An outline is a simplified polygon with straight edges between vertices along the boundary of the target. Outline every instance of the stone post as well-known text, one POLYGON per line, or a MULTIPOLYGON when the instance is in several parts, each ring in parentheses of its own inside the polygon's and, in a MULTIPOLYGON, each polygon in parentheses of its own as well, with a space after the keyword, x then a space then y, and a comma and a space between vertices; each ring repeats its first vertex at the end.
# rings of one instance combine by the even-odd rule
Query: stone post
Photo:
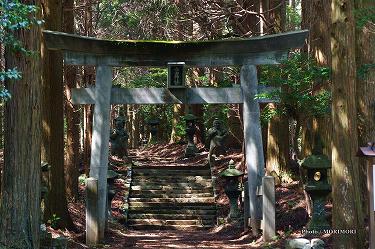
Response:
POLYGON ((98 180, 97 200, 98 210, 97 216, 92 217, 97 221, 99 232, 98 238, 101 242, 104 238, 106 213, 107 193, 107 179, 108 161, 109 147, 110 125, 110 101, 112 82, 112 67, 100 65, 96 67, 95 103, 94 112, 93 129, 91 155, 90 176, 98 180))
POLYGON ((261 133, 260 118, 260 110, 259 105, 256 99, 254 99, 257 92, 257 70, 255 65, 242 65, 240 78, 243 95, 243 116, 244 130, 245 152, 246 164, 248 175, 249 203, 252 230, 254 235, 258 235, 258 231, 260 227, 260 221, 262 218, 262 205, 261 198, 256 194, 257 190, 262 184, 262 178, 264 175, 264 159, 261 133))

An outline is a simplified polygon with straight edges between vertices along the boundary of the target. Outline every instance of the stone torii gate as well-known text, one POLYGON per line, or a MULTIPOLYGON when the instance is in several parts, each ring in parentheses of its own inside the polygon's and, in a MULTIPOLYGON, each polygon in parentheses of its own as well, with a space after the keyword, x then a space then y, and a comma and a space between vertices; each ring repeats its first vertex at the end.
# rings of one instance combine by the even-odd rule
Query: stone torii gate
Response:
POLYGON ((90 177, 97 179, 97 193, 92 193, 97 201, 89 205, 94 205, 95 214, 86 211, 86 233, 87 243, 95 244, 104 239, 107 186, 106 180, 108 164, 110 124, 110 104, 216 104, 243 103, 243 116, 246 164, 248 175, 249 200, 250 218, 257 220, 262 220, 262 213, 261 202, 257 196, 257 188, 261 185, 264 174, 264 161, 260 122, 259 100, 254 98, 258 91, 257 74, 256 65, 267 64, 276 64, 285 59, 290 49, 301 47, 309 31, 304 30, 272 35, 237 40, 205 41, 200 42, 128 41, 104 40, 51 31, 44 31, 44 37, 49 50, 63 50, 65 65, 94 65, 96 69, 96 75, 95 88, 74 89, 72 100, 74 104, 94 104, 93 130, 91 154, 90 177), (223 88, 186 88, 178 89, 156 88, 144 88, 124 89, 112 88, 112 67, 119 66, 143 66, 166 67, 169 62, 184 62, 187 67, 241 66, 241 87, 223 88))

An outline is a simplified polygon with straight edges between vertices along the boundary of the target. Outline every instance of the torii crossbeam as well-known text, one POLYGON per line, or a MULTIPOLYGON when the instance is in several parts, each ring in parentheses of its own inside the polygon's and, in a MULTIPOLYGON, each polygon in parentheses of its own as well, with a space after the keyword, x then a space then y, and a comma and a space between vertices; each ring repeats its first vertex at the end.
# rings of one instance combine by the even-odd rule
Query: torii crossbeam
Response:
POLYGON ((258 89, 256 64, 276 64, 287 57, 288 50, 302 46, 307 35, 307 30, 244 39, 215 41, 192 42, 134 41, 118 41, 98 39, 50 31, 44 31, 44 37, 49 50, 63 50, 65 64, 76 65, 96 65, 96 80, 95 88, 73 90, 73 104, 95 104, 94 113, 90 176, 98 180, 97 207, 97 214, 87 214, 86 229, 86 238, 94 238, 93 241, 87 241, 88 244, 97 244, 104 238, 107 186, 106 179, 108 164, 110 124, 110 104, 171 104, 176 103, 199 104, 214 103, 218 104, 231 103, 243 103, 243 109, 245 150, 248 178, 250 217, 259 221, 262 217, 261 203, 256 194, 257 187, 261 185, 262 178, 264 174, 264 162, 262 140, 261 135, 259 101, 255 99, 258 89), (241 87, 223 88, 194 88, 178 89, 148 88, 122 89, 112 88, 112 66, 147 66, 166 67, 169 62, 184 62, 187 67, 241 66, 241 87), (89 226, 95 223, 95 228, 89 226))

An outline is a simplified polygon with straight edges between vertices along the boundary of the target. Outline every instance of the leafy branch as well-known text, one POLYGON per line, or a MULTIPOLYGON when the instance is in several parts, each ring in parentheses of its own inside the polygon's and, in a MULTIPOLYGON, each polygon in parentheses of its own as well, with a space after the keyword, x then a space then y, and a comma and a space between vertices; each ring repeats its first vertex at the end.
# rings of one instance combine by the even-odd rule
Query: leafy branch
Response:
MULTIPOLYGON (((17 0, 0 0, 0 42, 7 47, 7 48, 14 53, 19 51, 27 56, 33 55, 33 51, 27 50, 20 40, 16 37, 15 32, 19 30, 26 30, 30 29, 34 25, 41 25, 44 21, 37 19, 36 15, 38 8, 33 5, 29 5, 21 3, 17 0)), ((0 89, 0 100, 5 101, 11 97, 10 93, 8 91, 4 86, 4 81, 8 79, 16 80, 21 78, 21 73, 15 68, 10 69, 0 70, 0 80, 1 84, 0 89)))

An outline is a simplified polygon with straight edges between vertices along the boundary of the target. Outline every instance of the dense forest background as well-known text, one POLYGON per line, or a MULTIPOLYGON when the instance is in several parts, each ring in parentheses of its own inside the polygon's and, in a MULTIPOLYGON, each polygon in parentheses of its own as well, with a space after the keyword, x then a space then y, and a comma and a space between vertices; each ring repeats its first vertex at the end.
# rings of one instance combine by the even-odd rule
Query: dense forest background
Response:
MULTIPOLYGON (((356 157, 357 148, 375 140, 375 61, 375 2, 371 0, 185 0, 114 0, 66 0, 62 1, 42 0, 4 1, 0 2, 1 28, 1 65, 2 103, 0 107, 0 144, 4 160, 1 173, 0 230, 0 249, 4 245, 22 245, 14 248, 38 248, 39 190, 40 160, 52 165, 49 175, 43 175, 50 195, 45 204, 44 221, 55 215, 60 218, 59 227, 73 228, 73 224, 67 211, 67 202, 78 199, 78 175, 89 172, 93 106, 76 106, 71 104, 71 88, 88 87, 95 85, 95 68, 87 66, 64 66, 61 53, 46 50, 40 29, 46 29, 106 39, 153 40, 211 40, 247 38, 303 29, 309 29, 309 35, 303 48, 290 53, 288 60, 277 66, 262 66, 258 68, 260 84, 280 87, 280 90, 261 97, 278 98, 279 102, 262 106, 262 129, 267 173, 274 171, 285 181, 294 177, 291 168, 296 159, 302 159, 311 153, 318 140, 322 142, 325 154, 332 160, 333 210, 333 225, 338 228, 358 229, 358 239, 339 237, 337 244, 345 244, 346 248, 362 248, 365 238, 364 226, 368 206, 366 180, 366 160, 356 157), (27 8, 24 4, 37 6, 27 8)), ((189 112, 199 117, 196 143, 204 143, 206 133, 216 116, 223 120, 230 133, 229 147, 241 149, 243 145, 242 115, 241 104, 225 105, 113 105, 111 112, 112 117, 122 114, 127 117, 126 128, 129 133, 129 147, 138 149, 149 137, 151 119, 160 119, 158 141, 165 143, 183 142, 185 130, 183 116, 189 112)), ((114 69, 113 79, 115 87, 166 87, 167 68, 126 67, 114 69)), ((239 67, 218 67, 214 68, 188 68, 186 84, 190 87, 234 87, 239 84, 239 67)))

